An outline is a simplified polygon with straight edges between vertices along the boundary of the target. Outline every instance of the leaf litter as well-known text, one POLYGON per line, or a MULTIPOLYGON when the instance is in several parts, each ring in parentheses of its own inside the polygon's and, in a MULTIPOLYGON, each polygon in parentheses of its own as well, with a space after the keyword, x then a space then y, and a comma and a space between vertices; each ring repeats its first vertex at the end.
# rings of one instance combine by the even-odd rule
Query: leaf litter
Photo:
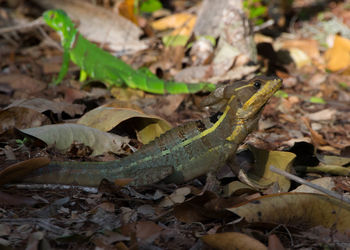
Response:
MULTIPOLYGON (((287 248, 320 247, 349 247, 349 207, 345 202, 303 189, 303 193, 295 193, 297 184, 281 181, 269 175, 262 175, 264 180, 268 179, 271 186, 244 184, 228 171, 223 170, 220 181, 222 192, 205 191, 205 178, 199 178, 179 186, 160 183, 145 187, 129 187, 126 180, 117 180, 114 184, 103 180, 98 190, 58 186, 53 188, 24 185, 0 186, 0 245, 19 249, 43 246, 58 248, 141 248, 182 249, 211 247, 219 249, 265 248, 277 245, 287 248), (277 193, 282 190, 290 193, 277 193)), ((317 18, 310 15, 308 20, 298 20, 294 28, 276 36, 255 36, 260 66, 245 65, 243 59, 232 55, 232 45, 214 45, 210 37, 204 38, 210 45, 205 58, 200 60, 191 39, 185 46, 179 32, 188 32, 194 25, 175 18, 189 16, 200 20, 199 12, 175 1, 170 4, 177 13, 168 10, 143 16, 130 16, 130 21, 122 20, 135 30, 119 29, 125 33, 114 40, 116 29, 110 29, 103 35, 95 35, 107 30, 113 18, 106 18, 119 6, 98 6, 85 3, 81 11, 74 11, 80 2, 61 1, 61 7, 74 14, 84 36, 92 37, 102 47, 118 53, 127 62, 137 67, 146 66, 159 76, 192 82, 199 79, 218 82, 252 76, 252 72, 275 73, 284 79, 283 96, 273 97, 265 108, 258 131, 250 135, 246 142, 264 150, 268 156, 279 150, 290 151, 296 155, 292 166, 281 151, 276 161, 284 163, 279 168, 291 171, 326 188, 347 196, 350 190, 349 169, 350 122, 349 33, 349 12, 343 3, 328 2, 328 10, 322 10, 317 18), (169 31, 149 31, 159 17, 175 19, 175 24, 164 23, 169 31), (150 43, 139 40, 140 26, 150 39, 150 43), (163 41, 175 34, 177 39, 168 39, 174 43, 165 48, 163 41), (141 53, 134 52, 145 48, 145 44, 151 47, 141 53), (222 67, 212 66, 231 59, 222 67)), ((0 163, 0 183, 9 183, 40 164, 46 164, 47 158, 85 160, 90 151, 71 150, 67 153, 59 153, 52 149, 60 143, 50 141, 51 147, 26 141, 23 134, 10 132, 11 128, 44 131, 46 125, 63 121, 66 125, 49 125, 74 127, 77 119, 82 119, 92 112, 104 108, 116 98, 126 100, 128 106, 109 106, 113 110, 132 108, 127 119, 114 114, 121 121, 102 119, 97 115, 93 118, 103 132, 120 133, 134 148, 122 153, 127 154, 166 130, 189 120, 200 119, 210 112, 197 106, 203 95, 158 96, 125 91, 102 89, 95 81, 85 85, 83 90, 77 80, 78 68, 72 64, 64 84, 57 87, 47 86, 53 75, 58 73, 61 63, 61 50, 55 33, 43 26, 29 30, 21 29, 22 17, 0 4, 0 20, 6 20, 7 25, 16 24, 16 29, 11 33, 0 33, 0 54, 3 59, 0 63, 0 163), (148 130, 146 139, 139 134, 140 128, 148 130)), ((267 166, 268 157, 250 153, 239 157, 245 158, 238 165, 240 169, 247 169, 246 177, 256 176, 249 166, 267 166)), ((110 148, 103 150, 71 137, 64 149, 92 147, 100 159, 108 160, 110 148)), ((30 17, 41 15, 35 7, 29 6, 30 15, 18 6, 18 11, 30 17)), ((306 8, 304 1, 294 1, 292 9, 306 8)), ((220 37, 220 29, 215 29, 209 36, 220 37)), ((35 0, 44 9, 44 0, 35 0)), ((193 31, 197 34, 200 27, 195 25, 193 31)), ((275 15, 276 26, 281 24, 275 15)), ((227 26, 225 30, 228 35, 231 31, 227 26)), ((132 1, 122 1, 131 6, 132 1)), ((81 131, 72 133, 79 137, 81 131)), ((54 136, 49 130, 46 135, 54 136)), ((120 153, 121 147, 113 152, 120 153)))

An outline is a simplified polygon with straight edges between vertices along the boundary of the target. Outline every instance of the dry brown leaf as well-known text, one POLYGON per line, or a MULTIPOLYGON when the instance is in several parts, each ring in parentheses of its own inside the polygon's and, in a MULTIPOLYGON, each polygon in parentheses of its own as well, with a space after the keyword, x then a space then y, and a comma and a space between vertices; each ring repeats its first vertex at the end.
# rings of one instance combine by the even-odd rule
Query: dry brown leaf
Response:
MULTIPOLYGON (((33 198, 16 195, 11 195, 0 191, 0 206, 34 206, 38 204, 39 202, 33 198)), ((1 226, 5 224, 0 224, 0 237, 4 235, 2 234, 1 233, 2 230, 1 226)))
POLYGON ((133 179, 131 178, 123 178, 119 179, 116 179, 114 182, 115 185, 120 186, 122 187, 127 185, 133 181, 133 179))
POLYGON ((288 49, 292 48, 296 48, 304 52, 309 57, 313 59, 320 59, 320 57, 319 46, 317 41, 312 39, 303 39, 299 40, 293 39, 295 40, 287 40, 282 42, 282 48, 290 50, 288 49))
POLYGON ((23 107, 14 107, 4 110, 0 111, 0 122, 1 120, 0 129, 0 134, 1 134, 8 130, 12 128, 16 128, 21 129, 31 127, 35 127, 43 125, 46 125, 51 123, 50 119, 46 116, 37 111, 23 107))
POLYGON ((56 148, 61 151, 65 151, 69 149, 73 143, 82 143, 86 146, 89 146, 93 151, 91 155, 92 156, 100 155, 105 153, 112 152, 117 154, 124 153, 123 147, 129 142, 129 139, 118 135, 104 132, 94 128, 81 125, 77 124, 57 124, 55 125, 48 125, 40 127, 34 128, 25 129, 21 130, 21 132, 34 137, 38 138, 43 141, 48 145, 56 148))
POLYGON ((337 199, 320 194, 302 193, 283 193, 277 194, 263 196, 260 198, 254 199, 248 202, 240 204, 228 209, 230 211, 244 218, 249 222, 252 222, 282 224, 293 226, 304 225, 302 226, 312 227, 321 225, 328 228, 336 229, 339 231, 344 231, 349 229, 350 221, 350 205, 337 199))
POLYGON ((115 204, 111 202, 104 202, 100 204, 97 206, 103 209, 108 212, 113 212, 111 213, 115 212, 115 204))
POLYGON ((16 180, 20 180, 25 176, 34 170, 40 168, 49 164, 50 160, 49 158, 45 157, 37 157, 39 158, 34 158, 14 164, 0 171, 0 185, 2 185, 10 182, 16 180))
POLYGON ((188 196, 191 192, 191 188, 187 187, 181 187, 183 188, 179 188, 172 193, 171 195, 167 196, 161 201, 159 205, 162 207, 169 207, 174 205, 175 204, 183 203, 185 201, 187 194, 188 196))
POLYGON ((163 228, 151 221, 138 221, 140 222, 127 224, 121 228, 123 235, 127 236, 131 236, 136 234, 136 237, 139 239, 146 240, 151 243, 154 239, 156 239, 163 229, 163 228))
POLYGON ((326 109, 313 113, 307 114, 307 116, 310 120, 315 121, 322 121, 333 120, 337 112, 335 109, 332 109, 328 108, 330 109, 326 109))
POLYGON ((137 25, 137 18, 134 13, 135 5, 135 1, 133 0, 125 0, 121 2, 118 5, 119 14, 127 19, 131 21, 137 25))
POLYGON ((84 105, 76 104, 71 104, 63 102, 56 102, 49 100, 41 98, 33 98, 35 99, 23 100, 17 100, 15 101, 11 104, 6 107, 5 110, 10 108, 17 107, 21 107, 34 110, 39 112, 41 113, 46 111, 49 110, 56 114, 60 114, 64 112, 68 114, 72 117, 73 117, 78 114, 78 115, 82 114, 85 108, 85 106, 84 105))
MULTIPOLYGON (((322 187, 328 190, 333 190, 335 187, 334 178, 332 177, 324 177, 322 178, 315 179, 309 182, 311 182, 312 183, 322 187)), ((304 184, 301 185, 290 192, 308 193, 316 193, 323 194, 323 192, 319 191, 304 184)))
POLYGON ((278 235, 273 234, 271 235, 269 235, 268 240, 268 249, 271 250, 285 250, 285 249, 282 244, 280 240, 277 236, 278 235))
POLYGON ((323 139, 322 135, 317 132, 311 128, 309 119, 308 118, 304 116, 305 117, 301 117, 301 119, 309 130, 311 135, 311 140, 312 138, 313 144, 317 147, 321 146, 319 145, 325 145, 329 143, 327 141, 323 139))
POLYGON ((10 86, 15 90, 21 91, 21 93, 22 99, 24 93, 28 95, 37 93, 44 90, 47 86, 47 84, 43 82, 30 77, 25 75, 17 74, 4 74, 0 75, 0 82, 4 84, 8 84, 10 86))
POLYGON ((136 234, 139 239, 145 240, 149 240, 153 238, 155 239, 160 233, 163 229, 162 227, 151 221, 141 221, 137 223, 136 228, 136 234))
POLYGON ((104 45, 104 47, 114 51, 136 51, 144 49, 147 47, 145 42, 139 40, 139 37, 143 31, 133 23, 121 16, 107 9, 91 3, 83 1, 62 0, 58 1, 44 0, 32 0, 43 8, 52 9, 61 9, 67 12, 71 19, 79 22, 79 32, 90 41, 96 42, 104 45))
POLYGON ((236 232, 227 232, 225 233, 221 233, 210 235, 203 236, 201 239, 204 243, 210 246, 211 248, 221 250, 267 250, 267 247, 257 240, 245 234, 240 233, 236 232))

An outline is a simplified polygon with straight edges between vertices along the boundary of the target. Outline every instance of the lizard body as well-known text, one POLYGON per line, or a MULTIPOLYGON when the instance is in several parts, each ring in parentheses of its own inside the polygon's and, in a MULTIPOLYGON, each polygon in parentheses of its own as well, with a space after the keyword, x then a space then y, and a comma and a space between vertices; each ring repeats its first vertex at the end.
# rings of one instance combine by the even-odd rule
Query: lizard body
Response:
POLYGON ((49 10, 43 13, 44 21, 60 35, 62 47, 64 52, 63 57, 63 62, 58 77, 53 84, 58 84, 62 81, 68 70, 69 62, 71 60, 82 69, 83 74, 88 75, 92 78, 106 83, 112 86, 121 86, 124 84, 131 88, 136 88, 148 92, 158 94, 163 94, 168 93, 172 94, 189 93, 195 93, 201 91, 211 91, 215 89, 215 85, 211 83, 201 83, 189 84, 178 82, 163 81, 149 71, 141 70, 135 70, 129 65, 93 44, 86 39, 78 32, 73 23, 64 11, 60 10, 49 10))
POLYGON ((241 82, 218 89, 206 98, 211 105, 219 102, 224 104, 219 112, 209 118, 184 124, 165 133, 130 156, 111 162, 55 162, 33 172, 29 177, 25 178, 23 182, 42 183, 76 184, 80 185, 97 186, 104 177, 110 180, 121 178, 133 178, 133 184, 138 185, 155 183, 165 178, 165 181, 179 183, 192 179, 211 171, 215 171, 234 155, 239 145, 257 125, 263 107, 276 90, 281 86, 282 80, 275 77, 266 77, 258 76, 247 82, 241 82))

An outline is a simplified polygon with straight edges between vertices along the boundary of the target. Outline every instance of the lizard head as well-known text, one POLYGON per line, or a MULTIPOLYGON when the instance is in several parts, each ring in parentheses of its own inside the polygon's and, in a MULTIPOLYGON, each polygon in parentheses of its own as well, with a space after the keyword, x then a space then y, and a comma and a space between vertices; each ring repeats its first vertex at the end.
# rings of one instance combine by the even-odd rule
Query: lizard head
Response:
POLYGON ((271 77, 261 76, 257 76, 250 80, 244 85, 236 88, 235 90, 227 89, 224 91, 224 95, 227 99, 229 96, 236 95, 237 99, 240 104, 237 110, 236 114, 239 119, 246 120, 260 112, 271 97, 282 85, 282 79, 275 76, 271 77), (236 94, 231 94, 233 90, 236 94))
POLYGON ((74 46, 75 39, 77 32, 77 31, 74 26, 74 24, 69 17, 63 10, 57 9, 55 10, 49 10, 44 12, 43 17, 44 21, 60 35, 63 47, 64 46, 70 47, 74 46))
POLYGON ((228 85, 220 86, 214 91, 202 102, 202 106, 210 106, 216 111, 220 110, 223 111, 227 105, 232 106, 231 108, 237 111, 236 115, 241 116, 242 119, 247 118, 254 115, 261 110, 266 103, 273 94, 281 87, 282 83, 282 79, 275 76, 273 77, 261 76, 257 76, 249 80, 238 81, 228 85), (237 103, 239 104, 237 107, 237 103))
POLYGON ((72 24, 73 26, 73 24, 65 12, 62 10, 56 9, 58 10, 49 10, 44 12, 43 17, 44 21, 52 28, 57 31, 62 31, 67 25, 72 24))

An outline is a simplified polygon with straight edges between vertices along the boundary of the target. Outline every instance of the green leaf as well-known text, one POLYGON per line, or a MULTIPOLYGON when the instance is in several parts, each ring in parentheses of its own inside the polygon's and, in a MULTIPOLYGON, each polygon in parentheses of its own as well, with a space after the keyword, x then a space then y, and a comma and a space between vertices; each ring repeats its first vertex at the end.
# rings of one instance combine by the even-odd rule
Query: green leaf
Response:
POLYGON ((158 0, 145 0, 147 1, 143 1, 140 6, 140 11, 143 12, 147 13, 151 13, 160 9, 163 7, 161 2, 158 0))
POLYGON ((343 82, 339 82, 339 86, 344 89, 348 89, 349 88, 347 84, 348 83, 343 82))
POLYGON ((319 104, 326 104, 326 102, 323 98, 319 97, 311 97, 309 100, 309 102, 319 104))
POLYGON ((273 95, 280 98, 287 98, 289 96, 288 93, 285 92, 281 90, 279 90, 273 95))
POLYGON ((250 14, 250 18, 253 18, 251 19, 256 18, 262 16, 266 11, 266 7, 262 6, 256 8, 255 9, 251 9, 250 14))
POLYGON ((170 36, 164 36, 162 39, 163 42, 166 47, 175 46, 185 46, 189 38, 189 36, 183 35, 178 35, 174 36, 168 35, 170 36))

